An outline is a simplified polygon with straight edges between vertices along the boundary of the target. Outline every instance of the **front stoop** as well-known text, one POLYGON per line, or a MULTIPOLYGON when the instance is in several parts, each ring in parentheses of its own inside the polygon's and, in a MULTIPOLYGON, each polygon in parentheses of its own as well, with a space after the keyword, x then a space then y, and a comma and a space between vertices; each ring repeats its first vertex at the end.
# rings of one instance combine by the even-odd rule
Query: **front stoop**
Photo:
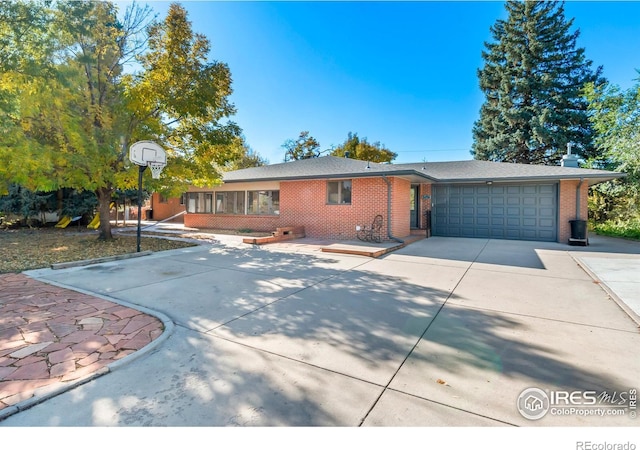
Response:
POLYGON ((322 247, 321 251, 323 252, 347 254, 354 255, 365 256, 373 258, 377 258, 386 254, 402 248, 414 242, 425 239, 425 235, 411 235, 401 239, 405 242, 399 242, 395 245, 381 247, 373 245, 366 245, 343 243, 335 243, 325 247, 322 247))
POLYGON ((271 243, 284 241, 296 239, 305 237, 304 227, 282 227, 276 229, 276 231, 272 233, 272 236, 243 238, 243 243, 249 244, 260 245, 271 243))

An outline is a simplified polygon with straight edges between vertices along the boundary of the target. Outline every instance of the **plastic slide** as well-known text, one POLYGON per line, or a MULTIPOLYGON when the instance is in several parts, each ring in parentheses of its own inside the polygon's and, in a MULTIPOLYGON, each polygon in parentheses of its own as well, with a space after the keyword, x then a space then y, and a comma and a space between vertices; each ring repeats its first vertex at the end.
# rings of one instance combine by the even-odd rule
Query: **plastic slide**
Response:
POLYGON ((87 228, 94 229, 94 230, 99 228, 100 224, 100 217, 98 212, 87 226, 87 228))
POLYGON ((69 224, 72 221, 70 217, 66 216, 64 216, 55 226, 55 227, 60 228, 66 228, 69 224))

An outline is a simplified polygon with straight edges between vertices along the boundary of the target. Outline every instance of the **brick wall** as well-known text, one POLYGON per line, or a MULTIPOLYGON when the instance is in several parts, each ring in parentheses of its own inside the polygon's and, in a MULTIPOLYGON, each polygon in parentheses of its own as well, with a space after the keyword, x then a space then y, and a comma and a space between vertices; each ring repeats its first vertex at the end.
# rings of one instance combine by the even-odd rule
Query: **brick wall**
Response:
POLYGON ((387 188, 385 182, 380 178, 357 178, 352 180, 352 195, 351 204, 327 204, 327 180, 310 180, 281 182, 281 209, 282 221, 289 226, 305 226, 305 235, 312 237, 349 240, 357 239, 355 225, 370 225, 377 214, 381 214, 384 218, 383 235, 387 236, 387 188))
POLYGON ((185 226, 194 228, 211 229, 231 230, 248 229, 255 231, 263 231, 268 232, 275 231, 277 227, 284 226, 282 220, 279 216, 238 215, 228 214, 185 214, 184 221, 185 226))
MULTIPOLYGON (((566 243, 571 235, 571 230, 569 220, 576 220, 576 190, 580 180, 561 180, 559 184, 559 212, 558 235, 558 242, 566 243)), ((584 181, 580 189, 580 215, 579 219, 583 220, 587 220, 588 206, 587 200, 588 192, 588 182, 584 181)))
MULTIPOLYGON (((382 235, 387 237, 387 185, 381 177, 352 179, 352 193, 351 204, 327 204, 327 180, 280 181, 280 216, 259 216, 212 214, 188 214, 184 216, 185 226, 197 228, 224 229, 236 229, 245 228, 257 231, 273 231, 278 227, 303 226, 307 237, 346 240, 357 239, 356 225, 369 226, 378 213, 384 217, 382 235)), ((407 237, 410 233, 409 219, 410 182, 397 178, 388 178, 392 184, 392 234, 396 237, 407 237)))
POLYGON ((410 234, 410 189, 411 185, 410 181, 403 179, 394 177, 389 179, 391 183, 392 195, 391 217, 392 229, 392 235, 399 238, 411 235, 410 234))
MULTIPOLYGON (((185 206, 180 203, 181 198, 175 197, 166 199, 166 202, 161 202, 161 196, 157 193, 153 193, 150 204, 153 212, 153 220, 163 220, 185 211, 185 206)), ((171 222, 183 222, 183 215, 173 218, 171 222)))

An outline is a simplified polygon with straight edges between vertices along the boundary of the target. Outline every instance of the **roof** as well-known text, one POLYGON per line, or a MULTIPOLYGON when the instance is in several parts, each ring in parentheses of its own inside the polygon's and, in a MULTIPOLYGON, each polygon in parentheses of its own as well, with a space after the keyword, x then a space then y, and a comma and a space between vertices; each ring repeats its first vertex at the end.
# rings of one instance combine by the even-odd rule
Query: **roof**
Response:
POLYGON ((526 181, 572 179, 584 179, 593 184, 625 176, 623 173, 601 170, 539 165, 506 163, 474 160, 443 162, 400 164, 384 164, 331 156, 306 159, 239 170, 225 173, 223 179, 225 183, 256 181, 353 178, 364 177, 395 176, 407 178, 413 182, 432 183, 467 183, 493 181, 526 181))

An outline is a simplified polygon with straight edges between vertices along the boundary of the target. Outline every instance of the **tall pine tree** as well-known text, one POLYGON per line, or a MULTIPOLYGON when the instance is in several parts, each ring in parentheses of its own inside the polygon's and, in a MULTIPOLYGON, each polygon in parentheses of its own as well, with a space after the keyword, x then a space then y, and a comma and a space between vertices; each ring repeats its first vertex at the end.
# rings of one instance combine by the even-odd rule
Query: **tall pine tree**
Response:
POLYGON ((580 31, 571 31, 573 20, 565 20, 564 3, 540 1, 507 1, 505 5, 509 17, 505 20, 499 19, 491 28, 493 42, 485 43, 486 50, 482 54, 484 65, 478 72, 480 87, 486 97, 473 130, 474 141, 472 152, 474 159, 536 164, 558 164, 569 142, 574 144, 573 149, 584 159, 595 155, 594 132, 588 118, 587 109, 588 103, 583 96, 583 88, 587 82, 601 83, 601 68, 591 69, 592 61, 586 59, 584 49, 575 46, 580 31))

